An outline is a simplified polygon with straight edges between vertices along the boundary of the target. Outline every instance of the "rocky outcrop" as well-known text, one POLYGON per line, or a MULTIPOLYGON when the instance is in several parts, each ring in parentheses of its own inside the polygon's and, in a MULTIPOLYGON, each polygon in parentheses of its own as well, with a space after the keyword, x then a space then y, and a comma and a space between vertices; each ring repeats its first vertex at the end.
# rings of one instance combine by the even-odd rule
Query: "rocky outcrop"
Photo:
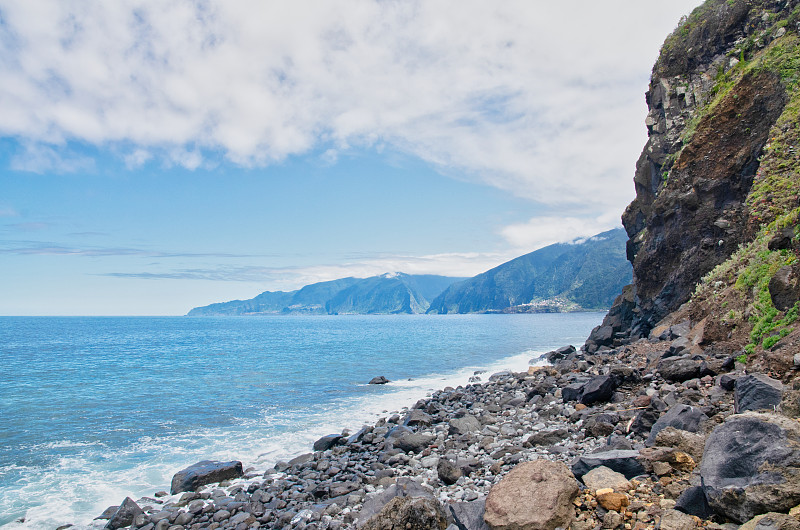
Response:
POLYGON ((657 323, 688 300, 700 279, 755 235, 748 227, 748 210, 746 204, 770 130, 787 104, 786 85, 780 75, 765 68, 739 75, 739 62, 784 33, 773 30, 774 21, 789 16, 796 2, 767 1, 758 6, 744 0, 709 0, 692 14, 665 43, 653 71, 646 99, 649 109, 647 120, 648 140, 637 163, 634 179, 636 197, 621 216, 629 237, 626 254, 633 265, 633 286, 627 299, 619 299, 601 327, 589 339, 586 346, 589 351, 604 344, 611 346, 621 332, 633 338, 645 337, 657 323), (755 48, 746 43, 758 42, 755 48))

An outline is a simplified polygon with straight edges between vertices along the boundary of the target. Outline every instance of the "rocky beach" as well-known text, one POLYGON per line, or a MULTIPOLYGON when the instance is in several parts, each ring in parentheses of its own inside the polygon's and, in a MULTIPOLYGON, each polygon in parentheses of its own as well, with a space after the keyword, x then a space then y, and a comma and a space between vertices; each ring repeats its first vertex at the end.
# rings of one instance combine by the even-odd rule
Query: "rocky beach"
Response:
POLYGON ((170 530, 212 528, 331 528, 607 528, 722 528, 766 513, 784 529, 800 526, 787 512, 800 502, 800 479, 793 471, 800 463, 800 454, 793 446, 800 438, 797 422, 799 392, 764 373, 750 373, 731 356, 702 354, 686 321, 657 330, 657 335, 592 355, 568 346, 546 355, 552 366, 533 367, 526 373, 500 372, 464 387, 447 388, 376 423, 320 438, 311 450, 256 476, 239 462, 207 463, 175 475, 170 496, 166 491, 107 509, 107 527, 170 530), (735 465, 746 448, 747 465, 735 465))

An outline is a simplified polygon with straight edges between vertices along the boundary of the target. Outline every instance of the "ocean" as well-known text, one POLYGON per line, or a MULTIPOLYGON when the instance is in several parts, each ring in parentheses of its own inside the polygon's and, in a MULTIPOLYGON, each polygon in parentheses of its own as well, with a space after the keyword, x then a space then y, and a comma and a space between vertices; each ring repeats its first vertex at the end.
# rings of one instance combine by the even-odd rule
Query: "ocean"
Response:
POLYGON ((477 370, 484 381, 496 370, 525 370, 531 358, 566 344, 580 345, 602 319, 603 313, 573 313, 569 314, 208 317, 0 317, 0 528, 52 529, 69 522, 85 527, 109 505, 168 489, 173 473, 202 459, 237 460, 261 472, 280 461, 310 450, 314 441, 324 435, 358 427, 409 405, 437 389, 465 384, 477 370), (382 375, 393 381, 386 385, 367 385, 370 378, 382 375))

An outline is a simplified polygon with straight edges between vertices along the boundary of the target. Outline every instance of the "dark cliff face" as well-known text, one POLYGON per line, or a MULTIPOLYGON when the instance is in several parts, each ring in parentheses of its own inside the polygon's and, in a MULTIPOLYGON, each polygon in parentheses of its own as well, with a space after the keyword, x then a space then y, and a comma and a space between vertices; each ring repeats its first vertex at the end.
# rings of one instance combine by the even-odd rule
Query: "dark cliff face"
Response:
POLYGON ((665 42, 653 71, 646 99, 649 110, 647 120, 648 140, 636 165, 634 180, 636 197, 621 217, 628 235, 627 254, 633 266, 633 288, 621 296, 599 331, 591 336, 586 347, 596 349, 598 344, 612 346, 614 336, 643 337, 662 319, 688 301, 701 278, 729 257, 739 246, 756 236, 753 230, 747 230, 749 214, 746 202, 772 127, 788 102, 786 80, 776 70, 758 66, 754 58, 764 55, 771 42, 783 37, 792 38, 797 34, 798 0, 784 1, 709 0, 690 15, 665 42))

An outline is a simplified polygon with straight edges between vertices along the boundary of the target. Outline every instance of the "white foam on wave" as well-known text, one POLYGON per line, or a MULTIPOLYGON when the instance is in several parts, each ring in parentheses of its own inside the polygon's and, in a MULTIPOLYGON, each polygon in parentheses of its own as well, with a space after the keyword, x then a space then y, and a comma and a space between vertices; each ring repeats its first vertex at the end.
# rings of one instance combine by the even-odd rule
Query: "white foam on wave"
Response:
POLYGON ((239 460, 260 473, 282 460, 286 460, 310 450, 313 442, 322 436, 347 429, 354 433, 363 425, 404 409, 437 390, 466 385, 477 370, 486 372, 479 375, 483 383, 494 373, 505 370, 524 371, 542 352, 530 350, 481 366, 470 366, 410 380, 393 381, 360 396, 341 400, 319 410, 289 411, 266 411, 262 418, 243 420, 237 428, 199 430, 164 438, 144 437, 122 449, 110 450, 101 444, 81 444, 68 441, 52 442, 51 447, 80 447, 83 451, 75 455, 62 458, 55 465, 30 471, 10 490, 0 491, 0 505, 6 517, 32 502, 37 505, 24 511, 24 522, 10 521, 2 530, 23 529, 27 530, 50 529, 69 523, 76 524, 75 530, 102 527, 105 522, 92 520, 107 507, 118 504, 127 496, 137 499, 160 490, 168 490, 172 475, 178 470, 200 460, 239 460))

